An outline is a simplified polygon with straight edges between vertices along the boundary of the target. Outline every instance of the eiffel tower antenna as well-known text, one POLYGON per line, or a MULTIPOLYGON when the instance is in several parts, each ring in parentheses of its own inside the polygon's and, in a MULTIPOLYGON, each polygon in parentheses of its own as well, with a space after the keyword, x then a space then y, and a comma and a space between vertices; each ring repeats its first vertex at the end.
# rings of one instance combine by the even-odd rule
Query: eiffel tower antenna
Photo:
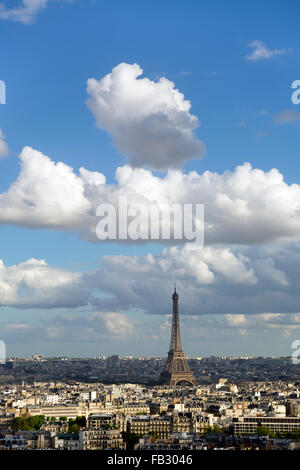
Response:
POLYGON ((160 376, 160 383, 168 384, 171 386, 176 386, 177 384, 188 383, 196 386, 196 381, 193 374, 190 370, 182 347, 180 331, 180 326, 178 304, 179 295, 176 291, 176 284, 175 282, 174 292, 172 296, 173 305, 172 324, 170 344, 167 361, 166 362, 163 370, 160 376))

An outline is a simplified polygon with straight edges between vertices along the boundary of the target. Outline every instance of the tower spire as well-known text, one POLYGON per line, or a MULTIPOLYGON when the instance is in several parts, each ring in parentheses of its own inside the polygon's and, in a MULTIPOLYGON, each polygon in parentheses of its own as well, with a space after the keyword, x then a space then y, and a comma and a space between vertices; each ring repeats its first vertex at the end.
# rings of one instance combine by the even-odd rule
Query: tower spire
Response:
POLYGON ((176 288, 176 283, 172 297, 173 304, 172 323, 170 346, 166 363, 164 369, 161 374, 160 379, 160 383, 168 383, 172 386, 177 386, 175 384, 187 382, 193 385, 197 385, 192 372, 190 370, 182 347, 180 331, 180 327, 178 303, 179 297, 176 288))
POLYGON ((172 324, 171 337, 170 346, 169 350, 181 351, 182 349, 181 339, 180 332, 180 325, 179 318, 178 301, 179 297, 176 291, 176 283, 174 292, 172 296, 173 304, 172 324))

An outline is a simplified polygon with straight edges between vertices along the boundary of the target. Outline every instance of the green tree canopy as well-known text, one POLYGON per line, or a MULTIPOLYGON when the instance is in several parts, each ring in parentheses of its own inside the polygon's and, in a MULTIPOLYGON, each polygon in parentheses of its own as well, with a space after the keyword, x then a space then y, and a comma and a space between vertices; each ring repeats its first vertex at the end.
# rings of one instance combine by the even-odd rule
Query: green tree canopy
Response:
POLYGON ((30 430, 38 430, 42 425, 45 421, 45 416, 41 415, 37 415, 35 416, 31 416, 19 417, 15 418, 13 424, 13 428, 16 430, 25 430, 23 431, 30 430))
POLYGON ((266 426, 258 426, 257 429, 257 435, 260 436, 265 436, 269 435, 269 437, 275 437, 275 434, 266 426))

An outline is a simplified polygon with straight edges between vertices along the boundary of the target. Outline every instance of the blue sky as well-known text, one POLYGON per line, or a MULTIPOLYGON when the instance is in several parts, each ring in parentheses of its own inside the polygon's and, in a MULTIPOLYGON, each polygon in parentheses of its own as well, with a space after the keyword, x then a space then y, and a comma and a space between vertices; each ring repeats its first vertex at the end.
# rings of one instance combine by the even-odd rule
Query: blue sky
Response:
MULTIPOLYGON (((246 162, 268 174, 272 168, 277 168, 288 188, 299 184, 300 174, 299 155, 300 109, 291 102, 291 83, 300 77, 299 65, 300 53, 299 18, 299 1, 229 2, 218 1, 158 2, 80 0, 47 2, 44 9, 26 18, 26 4, 17 18, 10 13, 12 9, 22 8, 21 1, 0 1, 6 9, 0 11, 0 36, 2 55, 0 78, 7 85, 7 104, 0 106, 0 125, 10 151, 0 161, 0 192, 4 193, 17 179, 20 172, 19 155, 25 145, 73 168, 76 175, 81 167, 105 175, 107 184, 116 184, 115 171, 129 162, 114 142, 111 133, 97 127, 95 117, 87 105, 87 79, 94 78, 99 81, 121 63, 137 64, 144 70, 142 76, 156 83, 162 76, 170 80, 191 104, 190 113, 198 117, 201 124, 193 134, 207 146, 204 159, 185 159, 183 172, 215 172, 220 175, 246 162), (253 41, 260 41, 266 53, 256 60, 246 60, 258 47, 253 41)), ((16 219, 10 224, 4 217, 1 227, 1 258, 6 266, 18 265, 31 258, 45 260, 50 267, 69 273, 84 273, 96 277, 95 270, 102 269, 99 275, 120 283, 119 275, 132 276, 130 289, 109 306, 81 300, 74 306, 67 300, 59 304, 33 300, 24 306, 20 300, 24 286, 19 285, 19 301, 1 299, 3 338, 7 341, 9 354, 30 354, 40 350, 48 355, 60 350, 62 354, 107 354, 115 352, 122 354, 164 354, 168 345, 169 325, 157 337, 155 332, 166 320, 161 314, 170 312, 170 297, 175 274, 170 271, 169 282, 158 292, 159 302, 147 312, 146 299, 151 303, 151 293, 162 281, 157 272, 149 274, 144 296, 134 273, 120 270, 110 279, 111 266, 102 268, 102 256, 130 257, 129 265, 135 255, 143 265, 143 257, 152 252, 158 264, 161 257, 179 264, 158 244, 141 245, 90 242, 84 237, 78 237, 78 230, 42 227, 16 219), (100 330, 93 340, 81 340, 79 332, 85 322, 86 315, 92 325, 99 325, 100 330), (111 315, 114 324, 132 328, 132 336, 114 331, 106 315, 111 315), (143 336, 151 324, 154 338, 147 342, 143 336), (43 341, 32 340, 34 330, 45 335, 43 341), (67 350, 64 328, 72 339, 67 350), (67 327, 65 315, 70 316, 72 325, 67 327)), ((251 260, 247 266, 257 280, 248 280, 238 309, 235 301, 221 309, 222 298, 240 290, 235 281, 219 280, 212 294, 208 292, 210 281, 197 272, 196 282, 187 266, 179 287, 193 286, 193 292, 181 291, 183 313, 194 313, 186 316, 187 329, 183 336, 188 341, 190 328, 199 334, 185 349, 193 355, 226 354, 291 354, 290 342, 297 337, 297 266, 291 266, 291 258, 298 259, 300 230, 293 226, 287 233, 262 236, 263 243, 251 242, 242 234, 238 242, 230 234, 217 239, 216 249, 229 250, 241 261, 241 252, 251 260), (197 292, 221 297, 219 304, 202 309, 197 303, 197 292), (280 307, 261 301, 269 296, 270 289, 278 296, 280 307), (268 283, 271 276, 282 279, 279 291, 268 283), (259 315, 278 315, 270 327, 260 328, 271 320, 259 315), (253 285, 265 286, 262 293, 252 292, 253 285), (256 301, 248 310, 243 305, 255 296, 256 301), (184 299, 185 293, 194 301, 184 299)), ((295 207, 294 219, 298 217, 297 192, 284 188, 273 200, 295 207)), ((105 283, 95 281, 93 296, 113 295, 105 283)), ((159 169, 150 163, 145 167, 163 181, 167 168, 159 169)), ((279 208, 273 215, 286 226, 284 215, 279 208)), ((69 289, 88 290, 87 286, 70 284, 69 289)), ((268 219, 271 203, 269 198, 264 206, 268 219)), ((264 217, 260 216, 256 230, 260 233, 264 217)), ((250 184, 270 184, 252 180, 250 184)))

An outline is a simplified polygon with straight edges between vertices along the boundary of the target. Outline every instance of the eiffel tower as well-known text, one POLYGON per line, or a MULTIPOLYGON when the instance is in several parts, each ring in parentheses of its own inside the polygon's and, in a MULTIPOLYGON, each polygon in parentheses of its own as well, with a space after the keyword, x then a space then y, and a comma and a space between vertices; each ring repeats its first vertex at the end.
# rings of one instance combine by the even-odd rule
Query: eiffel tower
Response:
POLYGON ((168 384, 171 386, 175 386, 178 384, 189 383, 193 385, 197 384, 193 374, 190 370, 182 347, 180 332, 179 314, 178 307, 178 301, 179 297, 176 291, 176 287, 172 296, 173 304, 173 308, 172 325, 170 346, 167 359, 163 370, 160 376, 159 383, 164 384, 168 384))

